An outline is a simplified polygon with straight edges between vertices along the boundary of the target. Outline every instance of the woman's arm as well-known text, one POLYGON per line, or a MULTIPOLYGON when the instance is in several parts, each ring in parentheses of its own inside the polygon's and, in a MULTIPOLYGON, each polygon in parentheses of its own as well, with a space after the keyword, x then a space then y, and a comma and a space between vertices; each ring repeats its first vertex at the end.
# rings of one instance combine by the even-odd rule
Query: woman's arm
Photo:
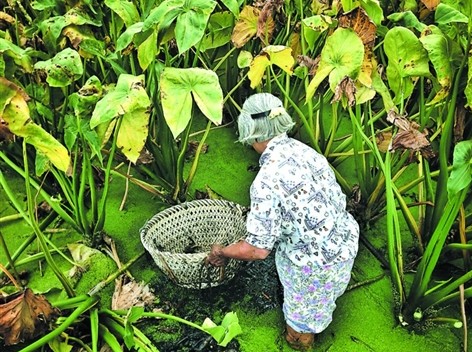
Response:
POLYGON ((221 266, 225 264, 226 258, 230 258, 234 259, 247 261, 260 260, 265 259, 269 255, 270 251, 266 249, 257 248, 244 241, 240 241, 238 242, 224 247, 220 245, 216 244, 212 246, 210 253, 207 258, 207 262, 215 266, 221 266))

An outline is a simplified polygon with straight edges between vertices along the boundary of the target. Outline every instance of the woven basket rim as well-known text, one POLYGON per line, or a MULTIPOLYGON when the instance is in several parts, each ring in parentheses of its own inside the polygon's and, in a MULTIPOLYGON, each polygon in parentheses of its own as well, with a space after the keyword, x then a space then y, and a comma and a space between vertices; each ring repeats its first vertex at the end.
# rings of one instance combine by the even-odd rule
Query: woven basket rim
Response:
POLYGON ((247 208, 235 202, 223 200, 202 199, 204 200, 194 200, 171 206, 157 213, 148 220, 140 230, 141 241, 144 247, 151 255, 155 263, 168 277, 181 286, 193 288, 203 288, 216 286, 232 278, 242 265, 241 261, 229 260, 226 272, 227 277, 217 282, 211 273, 212 280, 206 282, 188 282, 196 267, 202 264, 211 250, 208 246, 208 236, 202 234, 201 229, 210 226, 204 233, 224 241, 225 245, 236 242, 244 238, 245 232, 245 216, 247 212, 247 208), (186 253, 181 245, 186 236, 194 238, 201 248, 197 248, 196 252, 186 253), (215 220, 222 220, 220 228, 218 224, 212 233, 215 220), (188 266, 188 273, 183 269, 178 265, 188 266), (172 236, 175 235, 175 249, 173 247, 172 236), (197 220, 204 220, 200 224, 197 220), (196 227, 192 229, 192 224, 192 222, 196 227), (201 238, 205 242, 198 242, 201 238), (220 215, 217 210, 221 209, 220 215))

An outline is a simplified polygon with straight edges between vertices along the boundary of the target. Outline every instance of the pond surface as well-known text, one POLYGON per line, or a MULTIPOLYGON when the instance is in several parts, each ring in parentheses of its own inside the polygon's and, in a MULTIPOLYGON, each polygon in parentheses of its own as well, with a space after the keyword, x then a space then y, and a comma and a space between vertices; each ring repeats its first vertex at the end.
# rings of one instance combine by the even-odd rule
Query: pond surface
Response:
MULTIPOLYGON (((283 338, 284 321, 281 311, 281 294, 271 256, 264 262, 247 264, 233 280, 222 286, 201 291, 179 288, 160 272, 149 255, 144 255, 128 270, 137 281, 149 283, 158 299, 157 306, 164 311, 200 324, 207 317, 218 323, 225 313, 233 310, 237 313, 243 333, 225 349, 217 346, 205 335, 194 329, 167 320, 155 320, 143 322, 139 326, 155 343, 161 352, 188 351, 223 351, 266 352, 291 351, 283 338)), ((369 351, 384 352, 412 352, 423 351, 457 352, 461 350, 462 336, 463 331, 447 325, 434 325, 418 327, 414 330, 399 326, 394 316, 394 298, 388 272, 362 244, 354 266, 350 289, 338 301, 332 324, 316 338, 316 351, 345 352, 369 351), (372 283, 355 286, 370 279, 375 279, 372 283)), ((204 190, 207 186, 226 199, 245 205, 249 202, 248 189, 257 168, 258 154, 234 142, 235 135, 232 126, 212 131, 207 141, 209 150, 202 157, 193 186, 194 190, 204 190)), ((131 183, 123 210, 119 210, 124 196, 124 180, 114 178, 107 209, 108 214, 105 226, 106 233, 115 240, 120 259, 124 263, 143 251, 139 236, 139 230, 149 218, 159 211, 159 202, 150 194, 131 183)), ((40 266, 29 264, 19 270, 29 270, 28 285, 39 292, 47 292, 52 298, 61 296, 60 285, 44 263, 40 266)), ((105 256, 100 260, 96 260, 76 282, 76 291, 85 293, 115 270, 114 262, 105 256)), ((33 232, 20 220, 0 224, 2 233, 12 253, 33 232)), ((73 240, 78 241, 80 237, 58 223, 57 228, 51 235, 59 247, 73 240)), ((363 235, 381 249, 385 232, 380 223, 363 235)), ((16 213, 4 193, 0 193, 0 218, 16 213)), ((101 291, 102 305, 109 306, 113 290, 112 284, 101 291)), ((9 171, 4 171, 20 196, 23 182, 9 171)), ((7 262, 3 251, 0 255, 0 264, 7 262)), ((37 251, 37 247, 33 243, 27 252, 37 251)), ((64 270, 68 270, 68 264, 63 262, 64 270)))

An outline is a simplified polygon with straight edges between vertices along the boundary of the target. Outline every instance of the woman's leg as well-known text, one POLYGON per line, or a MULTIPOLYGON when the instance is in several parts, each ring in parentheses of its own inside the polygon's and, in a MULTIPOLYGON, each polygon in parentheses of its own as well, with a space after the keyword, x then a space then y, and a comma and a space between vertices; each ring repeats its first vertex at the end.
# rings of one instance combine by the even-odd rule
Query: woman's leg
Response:
POLYGON ((296 266, 286 257, 282 255, 276 255, 276 264, 280 280, 284 288, 284 301, 283 308, 285 317, 287 324, 290 329, 287 328, 287 339, 295 334, 288 334, 292 330, 300 334, 310 334, 319 333, 325 329, 329 325, 332 320, 332 314, 336 307, 335 301, 339 296, 343 294, 349 282, 353 260, 329 266, 296 266))

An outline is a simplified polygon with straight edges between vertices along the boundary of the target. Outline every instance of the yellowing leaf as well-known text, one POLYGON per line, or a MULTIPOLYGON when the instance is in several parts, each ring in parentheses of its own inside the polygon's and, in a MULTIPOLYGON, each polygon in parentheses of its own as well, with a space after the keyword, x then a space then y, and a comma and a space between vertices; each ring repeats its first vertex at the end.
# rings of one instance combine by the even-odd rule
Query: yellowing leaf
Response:
POLYGON ((243 46, 252 38, 256 35, 258 28, 258 18, 261 10, 251 6, 245 6, 242 10, 239 18, 233 30, 231 39, 233 44, 237 49, 243 46))
POLYGON ((28 96, 18 86, 4 78, 0 78, 0 87, 3 93, 0 102, 0 109, 1 117, 8 125, 10 132, 20 137, 25 138, 26 142, 34 146, 37 150, 43 154, 61 171, 67 172, 70 165, 70 157, 66 148, 51 135, 40 126, 31 121, 29 108, 27 104, 28 96))
POLYGON ((259 55, 254 58, 254 59, 251 64, 250 67, 248 74, 249 80, 250 78, 251 85, 250 85, 253 89, 260 84, 261 81, 266 69, 270 64, 270 63, 269 59, 267 55, 259 55))
POLYGON ((295 61, 292 55, 292 49, 288 47, 282 46, 266 46, 262 51, 262 53, 255 57, 251 64, 249 69, 248 76, 251 82, 251 88, 254 88, 259 85, 267 67, 273 64, 277 66, 290 75, 293 73, 293 66, 295 61))

